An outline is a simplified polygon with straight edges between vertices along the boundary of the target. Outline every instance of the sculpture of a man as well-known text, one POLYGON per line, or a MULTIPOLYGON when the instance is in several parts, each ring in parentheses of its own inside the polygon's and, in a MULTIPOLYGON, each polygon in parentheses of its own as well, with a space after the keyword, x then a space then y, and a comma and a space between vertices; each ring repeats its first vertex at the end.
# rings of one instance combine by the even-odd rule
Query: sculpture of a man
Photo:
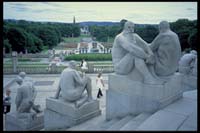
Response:
POLYGON ((124 26, 124 28, 122 32, 115 37, 117 38, 115 38, 112 50, 112 56, 114 68, 116 74, 125 75, 127 75, 133 71, 133 69, 137 69, 142 75, 143 79, 145 83, 156 84, 158 83, 158 80, 154 77, 153 76, 150 71, 150 67, 154 64, 154 57, 153 53, 146 42, 134 32, 134 23, 127 21, 124 26))
POLYGON ((37 92, 36 94, 35 88, 31 82, 23 82, 23 79, 19 76, 17 76, 16 81, 18 83, 19 87, 17 90, 17 94, 15 102, 16 106, 16 109, 18 113, 30 113, 32 108, 36 113, 37 113, 41 112, 40 107, 39 105, 35 105, 34 102, 37 92))
POLYGON ((82 75, 81 72, 76 71, 76 62, 74 61, 70 61, 69 64, 68 68, 64 69, 62 73, 61 72, 61 76, 57 91, 55 97, 57 99, 62 99, 65 101, 71 102, 75 104, 75 107, 79 107, 85 103, 85 102, 90 101, 93 99, 92 96, 92 90, 91 83, 91 79, 85 75, 82 75), (86 99, 80 102, 81 99, 85 99, 82 97, 84 96, 83 94, 86 89, 87 93, 86 99), (59 97, 60 93, 61 90, 61 97, 59 97))
POLYGON ((155 56, 155 62, 154 69, 157 76, 167 76, 171 75, 177 71, 178 69, 178 62, 181 56, 181 48, 178 36, 177 35, 177 34, 170 30, 170 26, 168 22, 166 21, 162 21, 159 25, 159 32, 160 32, 150 45, 150 47, 153 52, 155 56))
POLYGON ((197 52, 194 50, 193 49, 190 53, 184 54, 181 58, 179 62, 179 72, 185 74, 194 74, 195 76, 195 72, 196 70, 194 69, 197 69, 197 52))

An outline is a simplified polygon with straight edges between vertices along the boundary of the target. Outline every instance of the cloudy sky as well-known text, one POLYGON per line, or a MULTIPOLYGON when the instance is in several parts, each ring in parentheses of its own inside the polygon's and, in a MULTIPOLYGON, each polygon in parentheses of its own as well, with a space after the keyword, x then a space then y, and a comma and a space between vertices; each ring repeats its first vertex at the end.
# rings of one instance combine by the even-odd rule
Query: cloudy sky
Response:
POLYGON ((91 21, 109 21, 118 22, 122 19, 126 19, 132 21, 136 23, 145 24, 156 24, 163 20, 166 20, 170 22, 176 21, 178 19, 182 18, 186 18, 190 20, 194 20, 197 19, 197 2, 3 2, 3 19, 19 19, 35 21, 41 21, 62 22, 66 22, 68 23, 73 22, 73 16, 77 17, 76 18, 76 22, 91 21))

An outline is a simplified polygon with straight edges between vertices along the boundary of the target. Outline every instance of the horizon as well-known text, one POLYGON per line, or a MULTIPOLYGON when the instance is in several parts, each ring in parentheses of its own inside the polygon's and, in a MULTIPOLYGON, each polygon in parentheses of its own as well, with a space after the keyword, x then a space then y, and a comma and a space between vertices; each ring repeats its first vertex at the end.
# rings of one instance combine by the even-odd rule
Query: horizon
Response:
MULTIPOLYGON (((18 21, 23 20, 24 21, 35 22, 48 23, 48 22, 53 23, 64 23, 71 24, 74 22, 66 22, 52 21, 36 21, 21 19, 3 19, 3 21, 6 20, 11 20, 18 21)), ((77 23, 93 22, 96 22, 101 23, 105 22, 112 23, 119 23, 121 22, 109 21, 96 21, 90 20, 92 21, 88 20, 90 21, 86 21, 76 22, 77 23)), ((194 21, 198 19, 196 19, 192 20, 188 19, 189 21, 194 21)), ((159 24, 155 24, 152 23, 150 24, 149 25, 153 24, 151 25, 157 25, 159 24)), ((143 23, 144 25, 147 24, 148 25, 148 23, 143 23)), ((188 18, 180 18, 182 19, 186 19, 188 18)), ((175 22, 179 19, 176 20, 172 22, 175 22)), ((134 23, 137 24, 142 24, 140 23, 134 23)))
POLYGON ((76 19, 76 23, 91 21, 98 22, 119 22, 124 19, 131 21, 137 24, 158 24, 160 21, 165 20, 169 22, 174 22, 179 19, 197 20, 197 2, 3 2, 3 19, 8 19, 23 20, 37 22, 52 22, 69 23, 73 22, 74 15, 76 19))

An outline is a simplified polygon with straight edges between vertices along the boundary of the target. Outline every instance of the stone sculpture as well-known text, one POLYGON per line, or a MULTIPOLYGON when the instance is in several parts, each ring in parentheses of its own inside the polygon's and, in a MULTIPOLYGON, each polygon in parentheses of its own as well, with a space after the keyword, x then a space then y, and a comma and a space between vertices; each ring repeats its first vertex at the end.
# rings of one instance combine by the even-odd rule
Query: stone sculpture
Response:
POLYGON ((178 62, 181 56, 181 48, 178 36, 177 35, 177 34, 170 30, 170 26, 168 22, 166 21, 162 21, 159 25, 159 32, 160 32, 152 42, 150 45, 150 47, 154 54, 155 58, 155 62, 154 69, 157 76, 168 76, 174 74, 178 69, 178 62))
POLYGON ((42 112, 39 105, 35 105, 34 103, 36 96, 37 92, 36 94, 35 88, 31 82, 27 82, 27 81, 25 82, 24 80, 24 83, 22 78, 18 76, 16 80, 16 82, 20 85, 18 89, 17 90, 17 94, 15 102, 16 106, 16 109, 18 113, 31 113, 31 109, 33 109, 35 113, 39 113, 42 112))
POLYGON ((76 62, 75 61, 71 61, 70 63, 69 61, 69 67, 62 71, 61 76, 59 84, 55 98, 58 99, 59 97, 60 91, 62 92, 61 95, 60 99, 62 99, 66 101, 73 102, 74 102, 75 106, 78 107, 79 107, 87 101, 91 101, 93 99, 92 96, 91 80, 88 76, 84 75, 81 75, 81 73, 75 70, 76 66, 76 62), (83 94, 86 89, 87 93, 87 97, 83 102, 79 102, 82 97, 83 99, 83 94))
POLYGON ((43 120, 44 120, 42 112, 40 105, 36 105, 34 102, 37 94, 33 83, 33 80, 25 77, 26 73, 22 72, 15 78, 16 83, 20 86, 17 89, 17 93, 15 101, 16 107, 16 111, 12 113, 9 114, 6 118, 6 129, 9 130, 38 130, 42 128, 44 123, 43 120))
POLYGON ((95 100, 93 100, 92 96, 92 92, 91 79, 87 76, 76 70, 76 62, 74 61, 70 61, 69 64, 68 68, 64 69, 62 73, 61 72, 61 76, 56 94, 53 98, 48 98, 46 99, 45 120, 45 130, 55 129, 60 128, 67 128, 87 120, 100 114, 101 114, 101 110, 99 108, 99 101, 95 100), (84 93, 86 90, 86 94, 84 93))
POLYGON ((183 90, 185 91, 197 89, 197 52, 195 50, 191 50, 193 51, 190 51, 190 53, 187 53, 182 56, 179 62, 179 72, 184 75, 182 77, 183 90))
POLYGON ((157 84, 158 82, 158 80, 154 77, 153 76, 150 71, 153 68, 149 68, 155 63, 154 56, 151 50, 148 46, 146 42, 135 33, 134 32, 134 23, 133 23, 129 21, 125 23, 124 30, 118 35, 115 38, 112 50, 112 56, 115 73, 121 75, 127 75, 133 71, 135 69, 136 69, 142 74, 142 78, 143 78, 145 83, 157 84))
POLYGON ((109 75, 108 84, 109 88, 106 92, 106 119, 110 119, 118 117, 123 117, 129 114, 136 115, 140 113, 147 112, 153 113, 153 112, 166 106, 176 100, 182 97, 181 74, 176 72, 178 69, 178 61, 180 58, 181 53, 181 49, 178 37, 175 33, 170 30, 169 23, 165 21, 160 22, 159 27, 160 34, 154 39, 152 43, 148 44, 134 32, 134 23, 127 21, 124 26, 124 30, 116 36, 113 46, 112 51, 112 57, 114 68, 115 73, 109 75))
POLYGON ((196 71, 195 69, 197 69, 197 52, 194 50, 193 49, 190 53, 184 54, 181 58, 179 62, 179 72, 185 74, 192 74, 196 75, 195 72, 196 74, 195 70, 196 71))

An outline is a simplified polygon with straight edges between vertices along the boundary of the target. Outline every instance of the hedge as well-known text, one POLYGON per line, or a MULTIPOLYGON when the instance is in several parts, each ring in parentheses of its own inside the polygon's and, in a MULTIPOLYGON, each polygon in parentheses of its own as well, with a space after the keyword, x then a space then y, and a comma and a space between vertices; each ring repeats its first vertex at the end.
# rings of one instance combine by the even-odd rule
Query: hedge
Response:
POLYGON ((65 55, 65 60, 69 61, 72 60, 80 61, 84 59, 87 61, 111 61, 112 59, 112 58, 111 54, 95 54, 91 53, 89 54, 77 54, 66 56, 65 55))

